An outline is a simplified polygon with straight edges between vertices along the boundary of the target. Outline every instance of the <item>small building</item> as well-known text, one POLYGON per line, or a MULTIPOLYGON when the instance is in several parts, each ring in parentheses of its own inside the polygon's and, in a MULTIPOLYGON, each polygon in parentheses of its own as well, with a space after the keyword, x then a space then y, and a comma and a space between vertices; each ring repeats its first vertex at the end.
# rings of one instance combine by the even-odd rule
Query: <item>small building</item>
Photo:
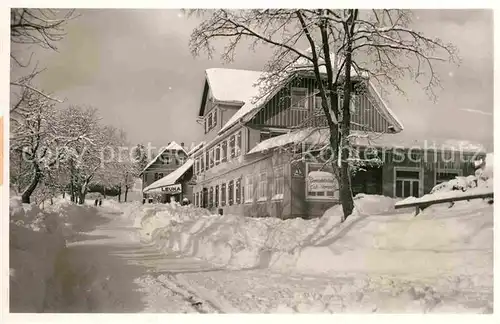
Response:
POLYGON ((162 148, 158 154, 148 163, 141 173, 143 196, 144 199, 151 200, 159 195, 151 193, 149 194, 144 191, 148 186, 168 175, 176 170, 186 162, 188 157, 188 153, 184 147, 184 143, 178 144, 174 141, 169 143, 166 147, 162 148))
MULTIPOLYGON (((319 217, 325 210, 338 203, 338 186, 329 164, 318 148, 328 143, 328 133, 315 78, 307 71, 299 71, 280 86, 264 95, 260 95, 258 84, 263 72, 219 68, 207 69, 198 119, 204 127, 204 145, 188 155, 193 162, 194 184, 194 204, 218 212, 258 217, 319 217)), ((351 107, 353 143, 363 167, 352 178, 353 193, 381 194, 393 197, 420 196, 430 191, 435 184, 459 175, 473 174, 474 169, 472 161, 485 152, 477 144, 455 141, 416 141, 404 135, 403 126, 369 80, 352 72, 356 91, 352 98, 351 107)))
POLYGON ((173 201, 180 202, 186 197, 191 203, 193 200, 193 187, 194 183, 192 182, 193 174, 193 159, 188 159, 185 163, 172 172, 144 188, 143 192, 147 195, 157 197, 158 202, 164 203, 168 203, 173 201))

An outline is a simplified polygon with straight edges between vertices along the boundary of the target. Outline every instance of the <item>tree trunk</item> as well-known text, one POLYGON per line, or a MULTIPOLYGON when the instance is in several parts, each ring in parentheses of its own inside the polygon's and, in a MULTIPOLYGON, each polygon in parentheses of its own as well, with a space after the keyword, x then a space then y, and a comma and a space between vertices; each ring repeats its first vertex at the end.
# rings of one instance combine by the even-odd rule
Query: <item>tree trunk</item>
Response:
MULTIPOLYGON (((351 117, 350 113, 351 83, 352 53, 352 41, 349 34, 345 53, 344 78, 345 76, 343 91, 343 104, 341 108, 342 114, 341 123, 341 133, 340 166, 340 199, 342 204, 343 214, 342 222, 343 221, 352 214, 354 207, 350 177, 350 169, 348 159, 350 154, 350 150, 348 136, 350 135, 351 117)), ((345 26, 346 35, 349 33, 349 28, 345 26)), ((354 12, 352 16, 356 15, 354 12)))
POLYGON ((125 187, 124 202, 127 202, 128 193, 129 189, 129 186, 128 185, 126 186, 125 187))
POLYGON ((103 186, 103 196, 105 200, 106 198, 106 188, 107 187, 103 186))
POLYGON ((118 191, 118 202, 121 203, 121 186, 120 184, 118 191))
POLYGON ((88 191, 88 184, 90 180, 91 179, 87 179, 84 183, 79 193, 79 204, 83 205, 85 202, 85 198, 88 191))
POLYGON ((36 188, 41 178, 41 171, 38 166, 38 165, 34 164, 34 174, 30 184, 22 194, 22 203, 30 204, 30 198, 32 194, 36 188))

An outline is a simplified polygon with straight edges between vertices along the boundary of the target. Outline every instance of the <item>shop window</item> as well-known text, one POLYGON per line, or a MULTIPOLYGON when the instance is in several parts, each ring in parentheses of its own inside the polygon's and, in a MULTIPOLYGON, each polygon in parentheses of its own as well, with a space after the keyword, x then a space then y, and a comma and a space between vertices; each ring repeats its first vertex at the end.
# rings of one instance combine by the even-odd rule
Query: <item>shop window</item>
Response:
POLYGON ((338 187, 336 179, 334 177, 331 167, 322 163, 306 163, 306 199, 319 200, 330 200, 334 199, 337 194, 338 187))
POLYGON ((400 198, 415 197, 419 197, 420 193, 421 184, 420 177, 420 170, 403 169, 399 169, 395 168, 395 196, 400 198))

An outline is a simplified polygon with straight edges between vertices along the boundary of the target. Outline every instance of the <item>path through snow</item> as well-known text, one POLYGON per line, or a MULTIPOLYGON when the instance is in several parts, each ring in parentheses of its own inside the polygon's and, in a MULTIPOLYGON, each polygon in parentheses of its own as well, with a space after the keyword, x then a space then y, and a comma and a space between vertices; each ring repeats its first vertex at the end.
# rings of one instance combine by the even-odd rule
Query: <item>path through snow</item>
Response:
POLYGON ((69 312, 147 312, 202 313, 225 312, 223 306, 209 300, 201 299, 191 292, 190 288, 179 283, 176 279, 176 273, 184 271, 205 271, 212 270, 211 266, 202 261, 192 259, 169 257, 160 254, 153 247, 141 244, 130 221, 123 219, 118 212, 102 209, 100 224, 95 230, 82 237, 79 241, 68 244, 67 255, 68 266, 64 278, 66 290, 62 293, 66 303, 64 311, 69 312))
POLYGON ((65 271, 62 275, 66 289, 63 293, 65 312, 133 312, 204 313, 226 313, 313 312, 385 312, 403 313, 440 312, 491 312, 492 290, 481 291, 477 288, 469 293, 462 289, 454 288, 474 286, 468 278, 443 278, 437 282, 434 278, 427 282, 421 278, 408 278, 370 274, 359 274, 347 273, 322 277, 273 271, 269 269, 235 270, 219 269, 198 259, 161 254, 155 247, 140 242, 138 234, 131 221, 121 216, 121 212, 103 207, 99 218, 91 220, 97 224, 96 229, 79 237, 77 241, 68 244, 65 271))

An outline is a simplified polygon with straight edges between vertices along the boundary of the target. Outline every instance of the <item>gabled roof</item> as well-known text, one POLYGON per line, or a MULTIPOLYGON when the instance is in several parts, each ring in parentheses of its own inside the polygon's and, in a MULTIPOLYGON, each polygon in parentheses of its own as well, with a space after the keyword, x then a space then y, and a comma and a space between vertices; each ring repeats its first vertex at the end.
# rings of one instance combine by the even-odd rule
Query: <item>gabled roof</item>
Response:
POLYGON ((185 149, 174 141, 171 141, 166 147, 162 148, 155 158, 149 162, 146 166, 141 172, 140 174, 142 174, 144 172, 160 158, 165 151, 170 150, 183 151, 187 156, 187 153, 185 149))
MULTIPOLYGON (((266 72, 219 68, 215 68, 206 70, 206 82, 211 89, 214 100, 219 102, 239 104, 243 105, 238 110, 226 123, 217 134, 222 134, 240 121, 247 122, 263 108, 266 102, 274 96, 281 88, 277 86, 275 90, 265 95, 261 95, 261 88, 258 83, 261 78, 265 76, 266 72)), ((389 108, 371 82, 368 83, 369 87, 373 95, 379 103, 378 108, 399 130, 403 130, 403 125, 389 108)), ((279 83, 287 82, 287 79, 291 79, 301 72, 310 71, 312 67, 309 62, 305 62, 304 59, 298 59, 292 68, 293 73, 284 73, 284 80, 279 83)), ((327 70, 323 64, 320 68, 320 72, 323 73, 327 70)), ((203 114, 203 109, 205 102, 202 102, 202 107, 199 114, 203 114)), ((353 76, 357 76, 355 69, 352 69, 353 76)), ((207 100, 204 94, 204 100, 207 100)))
POLYGON ((188 159, 184 164, 179 167, 179 168, 148 186, 142 191, 147 192, 156 189, 169 186, 175 184, 179 178, 183 176, 193 165, 194 161, 192 159, 188 159))
POLYGON ((216 102, 236 105, 241 106, 250 100, 258 94, 259 89, 257 85, 259 79, 262 75, 262 71, 256 71, 233 69, 217 68, 206 69, 205 75, 206 73, 205 87, 199 113, 199 116, 203 116, 209 87, 214 101, 216 102))

